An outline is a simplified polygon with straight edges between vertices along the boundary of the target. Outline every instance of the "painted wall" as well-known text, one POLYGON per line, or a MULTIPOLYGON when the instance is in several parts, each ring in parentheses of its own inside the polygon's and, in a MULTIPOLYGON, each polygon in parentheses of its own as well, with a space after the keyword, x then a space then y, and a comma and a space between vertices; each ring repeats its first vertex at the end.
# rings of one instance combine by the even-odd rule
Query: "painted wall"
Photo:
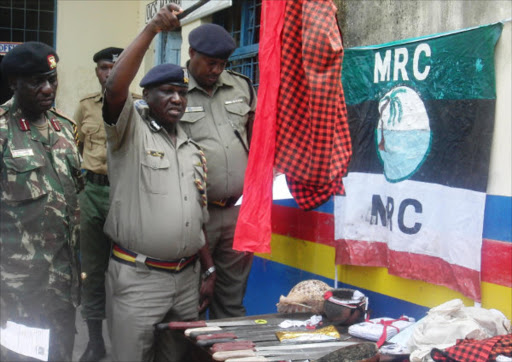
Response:
MULTIPOLYGON (((360 290, 370 297, 370 309, 374 317, 398 317, 403 314, 420 318, 431 308, 454 298, 461 298, 466 305, 474 305, 473 301, 450 289, 418 281, 405 279, 390 275, 385 268, 346 266, 334 267, 334 218, 332 201, 311 212, 303 212, 292 200, 275 202, 272 211, 273 238, 271 254, 260 254, 255 259, 245 300, 249 315, 274 312, 280 295, 286 295, 295 284, 309 278, 320 279, 335 287, 335 279, 339 281, 338 287, 348 287, 360 290)), ((512 132, 511 126, 512 112, 510 100, 512 94, 511 75, 511 36, 512 24, 507 22, 496 48, 497 107, 484 222, 482 260, 482 307, 495 308, 503 312, 508 318, 512 318, 512 132)), ((346 47, 377 44, 487 24, 512 17, 512 1, 415 1, 367 0, 363 1, 343 1, 342 8, 345 24, 344 39, 346 47)))
MULTIPOLYGON (((77 0, 57 0, 57 34, 56 49, 60 59, 58 70, 59 74, 59 85, 56 103, 56 107, 60 109, 65 113, 72 116, 81 98, 90 93, 99 91, 100 87, 94 71, 95 65, 92 58, 97 51, 110 46, 126 47, 144 26, 145 2, 125 0, 105 0, 99 1, 77 0)), ((133 83, 137 85, 144 73, 144 69, 142 69, 133 83)), ((132 86, 132 91, 140 93, 139 86, 132 86)), ((150 58, 154 52, 150 51, 150 58)))

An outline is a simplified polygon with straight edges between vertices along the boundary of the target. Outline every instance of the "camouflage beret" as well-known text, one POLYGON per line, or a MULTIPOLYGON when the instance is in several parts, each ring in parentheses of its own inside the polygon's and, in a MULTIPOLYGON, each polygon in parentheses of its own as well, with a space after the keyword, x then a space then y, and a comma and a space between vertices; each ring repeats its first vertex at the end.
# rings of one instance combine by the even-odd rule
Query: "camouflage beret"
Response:
POLYGON ((173 64, 161 64, 152 68, 143 78, 140 82, 140 87, 145 88, 155 85, 164 84, 171 84, 180 86, 184 87, 188 87, 188 79, 185 75, 184 70, 180 66, 173 64))
POLYGON ((110 47, 103 49, 94 54, 93 59, 93 61, 97 63, 98 61, 102 60, 106 60, 110 62, 115 62, 121 53, 124 49, 115 47, 110 47))
POLYGON ((203 24, 190 32, 189 37, 189 43, 191 48, 201 53, 214 58, 224 59, 228 59, 236 47, 236 43, 230 34, 222 27, 216 24, 203 24))
POLYGON ((35 42, 27 42, 19 45, 10 50, 5 56, 1 64, 1 70, 4 75, 29 75, 41 73, 48 73, 56 70, 59 58, 55 50, 45 43, 35 42))

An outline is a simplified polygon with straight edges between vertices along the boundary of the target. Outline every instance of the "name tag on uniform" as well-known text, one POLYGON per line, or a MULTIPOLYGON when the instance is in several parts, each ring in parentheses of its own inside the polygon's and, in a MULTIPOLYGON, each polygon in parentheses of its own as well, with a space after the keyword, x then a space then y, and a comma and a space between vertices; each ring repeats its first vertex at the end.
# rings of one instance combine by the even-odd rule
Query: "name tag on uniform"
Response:
POLYGON ((16 150, 11 150, 12 157, 15 158, 26 157, 35 155, 32 149, 14 149, 16 150))
POLYGON ((194 112, 204 112, 204 107, 202 106, 191 106, 186 108, 185 113, 194 112))
POLYGON ((228 104, 240 103, 244 102, 244 99, 234 99, 236 100, 225 101, 226 106, 228 104))

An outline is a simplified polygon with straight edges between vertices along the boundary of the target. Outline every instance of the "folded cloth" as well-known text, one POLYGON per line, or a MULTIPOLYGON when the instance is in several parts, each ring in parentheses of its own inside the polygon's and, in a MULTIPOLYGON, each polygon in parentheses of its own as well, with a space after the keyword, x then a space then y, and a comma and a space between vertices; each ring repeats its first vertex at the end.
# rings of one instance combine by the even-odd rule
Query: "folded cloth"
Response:
POLYGON ((348 333, 353 336, 373 341, 377 341, 377 346, 380 348, 384 343, 395 335, 400 331, 414 324, 415 320, 413 317, 401 316, 400 318, 396 319, 386 317, 370 319, 370 320, 352 325, 348 329, 348 333))
POLYGON ((506 334, 482 340, 466 339, 458 339, 456 345, 442 350, 435 348, 431 351, 431 356, 434 361, 441 362, 466 361, 481 362, 492 361, 496 361, 499 355, 500 356, 512 357, 512 334, 506 334))

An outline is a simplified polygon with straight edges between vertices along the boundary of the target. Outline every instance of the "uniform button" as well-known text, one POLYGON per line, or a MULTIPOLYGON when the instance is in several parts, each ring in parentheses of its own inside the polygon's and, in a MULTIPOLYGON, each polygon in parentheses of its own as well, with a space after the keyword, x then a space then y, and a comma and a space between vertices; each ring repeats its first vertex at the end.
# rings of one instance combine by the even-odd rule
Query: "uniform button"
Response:
POLYGON ((185 196, 184 199, 186 202, 188 200, 187 196, 185 196))
POLYGON ((226 149, 229 149, 229 146, 226 146, 226 149))
POLYGON ((189 222, 186 222, 185 226, 188 227, 189 226, 189 222))
POLYGON ((184 177, 184 173, 182 171, 181 176, 184 177))

